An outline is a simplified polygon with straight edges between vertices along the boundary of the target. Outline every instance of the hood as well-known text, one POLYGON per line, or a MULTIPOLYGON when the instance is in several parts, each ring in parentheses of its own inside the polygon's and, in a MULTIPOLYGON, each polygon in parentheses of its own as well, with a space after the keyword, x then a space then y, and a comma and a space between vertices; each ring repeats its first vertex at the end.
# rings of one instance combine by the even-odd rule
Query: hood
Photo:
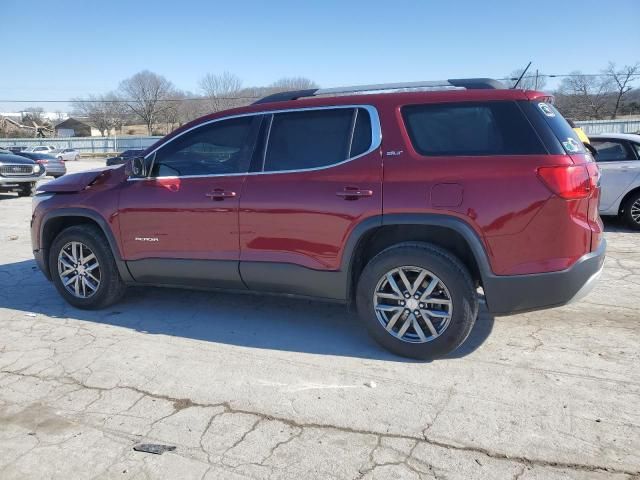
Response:
POLYGON ((33 165, 35 162, 32 160, 19 155, 11 154, 0 154, 0 165, 33 165))
POLYGON ((117 167, 106 167, 108 168, 103 168, 76 173, 66 174, 57 179, 38 186, 37 191, 40 192, 65 193, 70 193, 82 191, 102 177, 108 177, 117 167))

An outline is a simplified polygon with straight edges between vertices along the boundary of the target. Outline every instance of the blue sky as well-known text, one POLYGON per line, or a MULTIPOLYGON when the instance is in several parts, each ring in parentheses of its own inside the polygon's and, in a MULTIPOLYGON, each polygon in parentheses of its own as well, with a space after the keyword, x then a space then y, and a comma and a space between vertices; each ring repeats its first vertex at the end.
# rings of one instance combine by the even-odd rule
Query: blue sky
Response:
MULTIPOLYGON (((92 1, 68 0, 0 0, 0 36, 2 72, 0 79, 0 100, 59 99, 103 93, 116 88, 121 80, 145 68, 164 75, 180 89, 197 91, 199 79, 207 72, 218 73, 227 70, 241 77, 245 86, 267 84, 283 76, 307 76, 323 86, 482 76, 501 77, 530 61, 545 73, 598 72, 611 60, 620 65, 640 61, 640 0, 530 1, 381 1, 223 1, 207 0, 157 1, 116 0, 92 1)), ((0 111, 14 111, 27 105, 0 103, 0 111)), ((66 109, 66 105, 49 106, 45 110, 66 109)))

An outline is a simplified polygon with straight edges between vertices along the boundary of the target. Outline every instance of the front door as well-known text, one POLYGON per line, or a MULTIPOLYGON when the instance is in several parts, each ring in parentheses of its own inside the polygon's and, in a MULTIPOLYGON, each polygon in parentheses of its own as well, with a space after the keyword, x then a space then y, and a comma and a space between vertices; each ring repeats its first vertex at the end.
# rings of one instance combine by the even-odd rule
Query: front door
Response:
POLYGON ((211 122, 195 128, 169 141, 148 158, 151 172, 147 178, 129 180, 121 192, 119 207, 119 220, 123 253, 133 277, 140 282, 166 284, 183 284, 213 287, 243 288, 238 271, 239 250, 238 225, 238 207, 253 145, 255 117, 246 116, 211 122))

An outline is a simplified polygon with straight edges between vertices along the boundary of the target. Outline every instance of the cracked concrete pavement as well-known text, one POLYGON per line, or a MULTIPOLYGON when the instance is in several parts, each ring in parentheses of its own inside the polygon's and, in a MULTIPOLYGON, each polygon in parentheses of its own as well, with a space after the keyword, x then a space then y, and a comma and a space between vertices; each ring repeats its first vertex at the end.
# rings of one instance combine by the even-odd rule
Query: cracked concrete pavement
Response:
MULTIPOLYGON (((595 291, 581 302, 557 309, 495 319, 483 311, 468 343, 448 358, 428 363, 407 361, 384 352, 369 339, 355 317, 340 306, 281 298, 148 288, 132 288, 121 303, 98 313, 81 311, 66 305, 36 267, 31 257, 29 234, 30 200, 0 193, 0 479, 143 478, 220 479, 305 478, 358 479, 640 479, 640 233, 629 232, 614 222, 607 222, 608 256, 603 275, 595 291), (178 449, 157 456, 132 450, 140 442, 175 445, 178 449)), ((93 161, 69 162, 70 171, 96 165, 93 161)))

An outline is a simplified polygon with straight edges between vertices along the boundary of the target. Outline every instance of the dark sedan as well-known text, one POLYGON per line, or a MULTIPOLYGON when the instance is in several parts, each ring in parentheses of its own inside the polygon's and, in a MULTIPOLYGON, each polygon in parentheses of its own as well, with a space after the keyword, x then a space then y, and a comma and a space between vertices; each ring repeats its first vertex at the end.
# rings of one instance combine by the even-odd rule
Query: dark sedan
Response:
POLYGON ((16 154, 27 158, 44 167, 46 171, 46 175, 56 178, 66 174, 66 166, 64 162, 55 156, 49 154, 36 152, 25 152, 23 151, 16 154))
POLYGON ((132 149, 121 152, 121 154, 115 157, 108 158, 106 161, 106 165, 109 166, 123 164, 130 158, 135 157, 139 155, 142 155, 145 150, 143 149, 132 149))

